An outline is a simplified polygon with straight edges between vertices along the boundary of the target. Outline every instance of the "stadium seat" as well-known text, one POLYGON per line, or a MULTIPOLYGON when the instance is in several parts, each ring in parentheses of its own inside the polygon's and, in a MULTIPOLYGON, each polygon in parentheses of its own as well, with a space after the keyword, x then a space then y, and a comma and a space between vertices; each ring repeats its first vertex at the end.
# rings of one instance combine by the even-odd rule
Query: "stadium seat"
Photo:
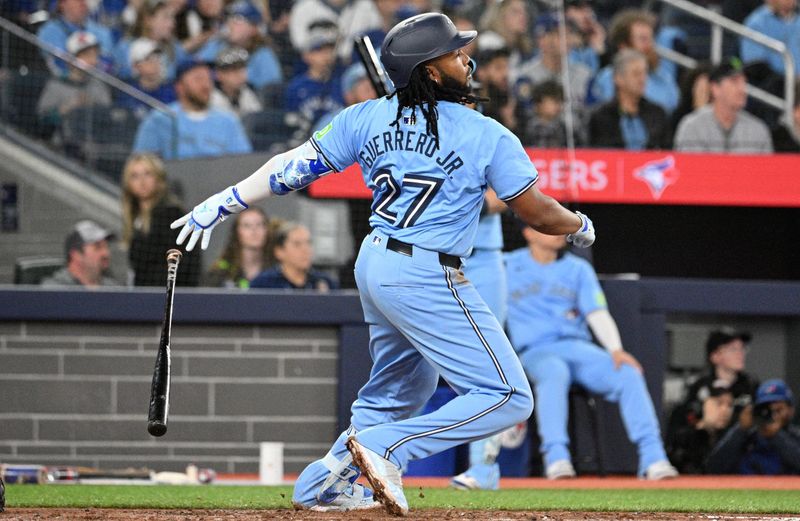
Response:
POLYGON ((243 124, 246 132, 252 144, 254 150, 259 151, 270 151, 274 147, 282 147, 289 139, 292 133, 292 129, 286 124, 285 118, 285 114, 282 110, 274 109, 266 109, 259 112, 248 114, 243 119, 243 124))
POLYGON ((55 129, 46 127, 41 124, 37 112, 37 104, 40 96, 50 76, 50 72, 32 69, 23 66, 10 73, 10 77, 4 87, 4 95, 0 98, 2 102, 0 109, 3 118, 23 132, 34 137, 48 138, 55 129))
POLYGON ((123 108, 94 105, 75 109, 65 115, 62 124, 62 134, 65 153, 86 160, 89 164, 115 181, 119 181, 124 163, 130 153, 137 128, 138 122, 133 113, 123 108))
POLYGON ((14 284, 19 284, 38 285, 45 278, 51 275, 64 266, 64 259, 60 257, 40 256, 18 257, 15 262, 14 277, 14 284))

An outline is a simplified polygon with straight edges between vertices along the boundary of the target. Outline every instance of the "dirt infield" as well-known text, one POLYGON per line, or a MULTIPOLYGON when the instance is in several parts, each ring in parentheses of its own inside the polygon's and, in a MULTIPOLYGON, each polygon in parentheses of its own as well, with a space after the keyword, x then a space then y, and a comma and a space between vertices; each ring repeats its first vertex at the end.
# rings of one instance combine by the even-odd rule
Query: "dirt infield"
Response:
MULTIPOLYGON (((401 519, 378 510, 334 514, 288 510, 155 510, 89 509, 10 509, 0 516, 1 521, 132 521, 263 521, 267 520, 290 521, 394 521, 401 519)), ((447 509, 412 510, 404 519, 415 520, 547 521, 742 521, 800 521, 800 517, 766 515, 730 514, 725 515, 674 513, 569 512, 551 511, 545 512, 447 509)))

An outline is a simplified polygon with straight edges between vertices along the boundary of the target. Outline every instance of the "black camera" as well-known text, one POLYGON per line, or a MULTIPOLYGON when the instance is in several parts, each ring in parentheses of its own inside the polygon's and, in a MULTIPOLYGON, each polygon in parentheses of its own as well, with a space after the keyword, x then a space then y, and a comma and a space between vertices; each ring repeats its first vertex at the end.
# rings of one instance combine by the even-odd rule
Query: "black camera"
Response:
POLYGON ((770 403, 765 403, 755 407, 753 413, 754 422, 758 425, 765 425, 771 423, 773 420, 773 415, 772 411, 770 407, 770 403))

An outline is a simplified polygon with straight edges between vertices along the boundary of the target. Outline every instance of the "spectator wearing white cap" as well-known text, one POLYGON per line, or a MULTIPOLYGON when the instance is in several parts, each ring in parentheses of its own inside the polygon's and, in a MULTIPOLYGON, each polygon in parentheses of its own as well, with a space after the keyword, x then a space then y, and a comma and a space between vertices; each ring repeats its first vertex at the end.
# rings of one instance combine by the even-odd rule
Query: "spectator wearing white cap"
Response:
POLYGON ((117 281, 106 275, 110 267, 111 257, 109 242, 115 239, 115 235, 92 220, 83 220, 78 222, 67 236, 65 242, 65 250, 66 266, 41 282, 42 286, 50 287, 59 286, 82 286, 87 287, 110 286, 118 285, 117 281))
POLYGON ((257 95, 247 83, 247 66, 249 54, 245 49, 238 47, 225 48, 218 54, 214 63, 216 86, 211 96, 211 107, 236 113, 240 117, 263 110, 262 104, 257 95))
MULTIPOLYGON (((129 82, 133 87, 165 104, 173 103, 177 98, 174 87, 170 82, 166 81, 164 67, 161 58, 162 53, 157 43, 149 38, 139 38, 131 44, 129 52, 129 61, 131 66, 132 78, 129 82)), ((132 111, 138 119, 143 119, 151 108, 149 104, 126 94, 121 94, 116 101, 116 105, 132 111)))
MULTIPOLYGON (((77 67, 69 66, 67 75, 63 77, 50 77, 38 101, 37 112, 42 123, 48 127, 60 125, 62 120, 66 114, 75 109, 92 105, 107 106, 111 105, 111 95, 109 87, 77 67)), ((71 34, 66 43, 67 51, 89 68, 97 67, 99 58, 99 44, 95 34, 85 31, 78 31, 71 34)))
POLYGON ((298 52, 302 52, 308 48, 312 26, 321 22, 327 22, 334 25, 338 25, 338 21, 343 9, 347 5, 347 0, 297 0, 292 7, 289 23, 289 30, 291 43, 298 52))
POLYGON ((190 57, 184 49, 176 35, 175 11, 173 5, 166 0, 144 0, 138 8, 136 19, 129 36, 120 40, 114 50, 116 72, 119 77, 126 80, 135 77, 131 61, 131 46, 136 41, 146 38, 155 42, 161 53, 159 57, 162 63, 165 81, 174 82, 177 63, 184 61, 190 57))
MULTIPOLYGON (((102 59, 102 69, 110 68, 112 61, 113 38, 109 29, 91 20, 89 16, 89 9, 87 0, 56 0, 56 15, 42 25, 38 32, 38 36, 41 40, 58 48, 72 53, 67 47, 67 40, 74 32, 83 31, 93 34, 97 41, 102 59)), ((52 55, 45 52, 44 56, 52 73, 59 76, 68 73, 67 64, 61 60, 54 59, 52 55)))
POLYGON ((259 9, 248 0, 237 0, 231 4, 227 8, 224 30, 209 40, 196 54, 198 59, 211 63, 226 47, 241 47, 249 53, 247 68, 247 82, 258 90, 268 85, 279 83, 283 80, 280 64, 265 35, 266 30, 263 15, 259 9))

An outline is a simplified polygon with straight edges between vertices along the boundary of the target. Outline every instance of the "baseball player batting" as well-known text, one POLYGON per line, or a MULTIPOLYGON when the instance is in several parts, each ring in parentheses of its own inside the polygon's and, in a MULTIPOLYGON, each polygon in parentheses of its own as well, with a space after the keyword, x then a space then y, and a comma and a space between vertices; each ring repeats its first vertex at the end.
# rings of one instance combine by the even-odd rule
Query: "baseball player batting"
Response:
POLYGON ((462 260, 472 249, 485 190, 489 186, 527 223, 548 234, 567 234, 575 245, 588 246, 594 241, 594 229, 588 217, 569 211, 536 188, 537 173, 517 138, 501 125, 464 105, 477 101, 469 89, 469 58, 461 49, 478 35, 475 31, 459 32, 449 18, 434 12, 409 18, 391 29, 383 42, 381 60, 397 90, 394 95, 349 106, 303 145, 276 156, 244 180, 207 199, 171 226, 181 227, 178 244, 189 238, 187 250, 208 245, 213 228, 222 220, 270 194, 282 195, 305 187, 321 177, 358 163, 373 197, 370 232, 362 242, 354 270, 366 321, 370 329, 371 374, 352 406, 351 427, 341 434, 325 457, 308 465, 296 482, 292 501, 300 508, 335 511, 376 507, 376 499, 392 514, 402 515, 409 511, 399 472, 407 461, 428 456, 463 443, 487 437, 526 419, 532 412, 533 398, 525 373, 500 324, 460 269, 462 260), (412 417, 432 395, 440 374, 460 396, 433 413, 412 417), (372 490, 354 482, 363 473, 372 490))
POLYGON ((574 382, 612 402, 619 402, 622 419, 629 437, 638 447, 640 476, 649 479, 663 479, 677 476, 677 472, 667 459, 660 436, 658 420, 638 361, 623 349, 618 329, 607 308, 606 300, 593 268, 587 261, 563 250, 566 245, 564 237, 545 235, 527 227, 522 232, 529 246, 505 255, 508 280, 508 331, 524 368, 535 384, 538 406, 536 412, 546 477, 553 479, 575 477, 575 472, 570 457, 567 429, 569 387, 574 382), (605 350, 600 349, 593 343, 589 328, 605 350))

